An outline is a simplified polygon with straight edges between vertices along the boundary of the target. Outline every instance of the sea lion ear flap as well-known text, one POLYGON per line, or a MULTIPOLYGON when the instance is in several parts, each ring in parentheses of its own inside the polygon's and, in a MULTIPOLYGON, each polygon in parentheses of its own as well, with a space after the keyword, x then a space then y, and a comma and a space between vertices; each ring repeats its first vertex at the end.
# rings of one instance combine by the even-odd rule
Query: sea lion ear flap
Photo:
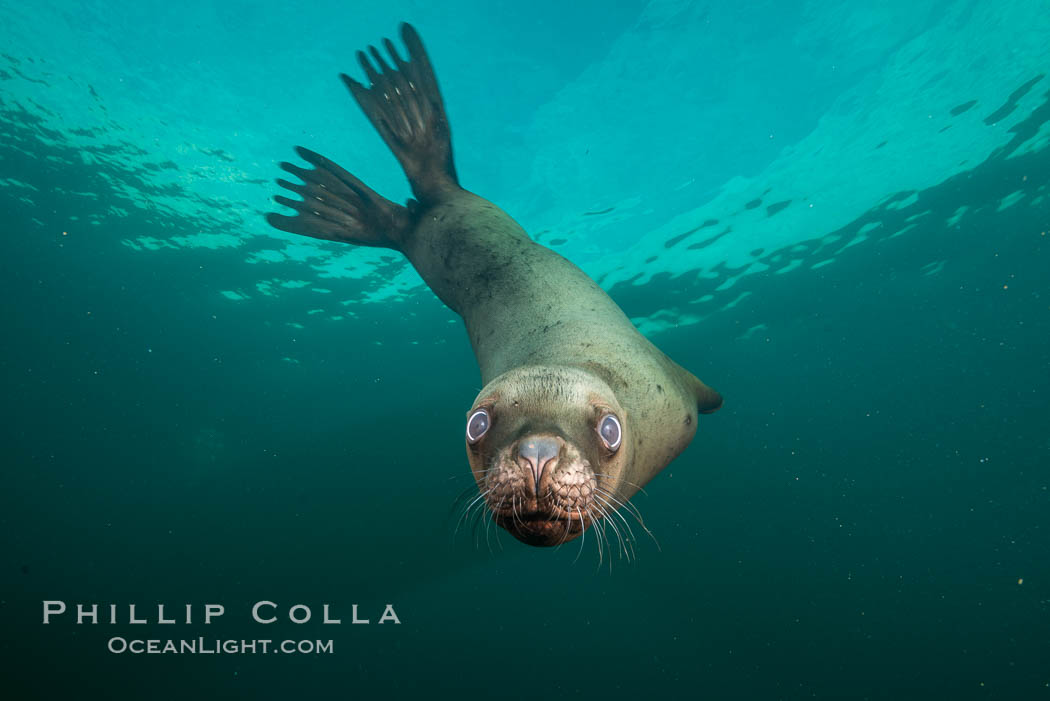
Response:
POLYGON ((702 414, 709 414, 718 410, 723 405, 723 399, 720 393, 706 385, 694 375, 683 368, 680 369, 686 384, 696 397, 697 401, 698 412, 702 414))

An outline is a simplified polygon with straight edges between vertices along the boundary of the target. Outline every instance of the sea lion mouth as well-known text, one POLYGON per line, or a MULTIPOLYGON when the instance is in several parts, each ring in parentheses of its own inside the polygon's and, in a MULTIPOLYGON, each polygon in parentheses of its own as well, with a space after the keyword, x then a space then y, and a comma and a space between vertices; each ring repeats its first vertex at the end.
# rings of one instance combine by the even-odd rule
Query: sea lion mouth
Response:
MULTIPOLYGON (((534 545, 556 545, 576 538, 596 521, 600 511, 595 502, 600 480, 576 447, 567 441, 559 441, 557 451, 551 446, 548 452, 550 456, 543 469, 538 469, 536 460, 527 450, 523 459, 520 446, 534 446, 533 438, 516 445, 513 450, 503 450, 486 473, 482 484, 485 500, 495 522, 523 542, 534 545)), ((534 441, 542 447, 542 437, 534 441)))
POLYGON ((582 511, 578 514, 516 513, 513 509, 504 509, 499 512, 493 512, 493 518, 497 524, 526 544, 537 546, 556 546, 574 539, 594 523, 588 513, 582 511))

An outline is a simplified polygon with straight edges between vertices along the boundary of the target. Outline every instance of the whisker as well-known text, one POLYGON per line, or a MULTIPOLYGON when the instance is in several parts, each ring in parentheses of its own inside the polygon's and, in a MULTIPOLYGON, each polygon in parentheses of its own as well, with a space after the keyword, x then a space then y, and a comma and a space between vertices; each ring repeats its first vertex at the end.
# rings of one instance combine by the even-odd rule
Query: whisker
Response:
POLYGON ((464 516, 469 508, 462 506, 474 491, 475 487, 467 487, 457 496, 450 506, 445 518, 446 526, 452 522, 452 518, 456 517, 455 523, 450 535, 451 541, 454 542, 464 516))
POLYGON ((449 516, 456 512, 466 500, 470 498, 472 494, 477 494, 477 489, 476 485, 471 485, 462 490, 453 501, 449 509, 449 516))
MULTIPOLYGON (((607 530, 607 519, 603 517, 600 522, 601 524, 602 532, 607 544, 607 548, 611 548, 611 543, 608 536, 607 530)), ((610 556, 609 561, 609 572, 611 576, 613 569, 613 560, 610 556)))
POLYGON ((488 506, 487 502, 482 502, 475 510, 472 519, 473 524, 472 529, 476 550, 480 550, 480 545, 478 531, 478 527, 485 519, 485 515, 488 511, 488 506))
POLYGON ((642 486, 624 479, 621 477, 615 477, 609 474, 592 472, 596 477, 602 477, 631 486, 635 488, 644 495, 648 496, 647 491, 642 486))
MULTIPOLYGON (((501 552, 503 551, 503 547, 500 538, 500 527, 496 527, 496 542, 499 547, 501 552)), ((501 511, 504 503, 506 499, 505 495, 501 500, 497 507, 497 510, 501 511)), ((495 513, 492 520, 495 521, 495 513)))
POLYGON ((615 507, 606 500, 605 496, 599 494, 594 497, 600 499, 613 510, 613 514, 619 517, 622 522, 624 523, 631 538, 637 540, 629 523, 615 507))
POLYGON ((479 549, 479 543, 477 535, 477 527, 480 521, 477 517, 479 512, 476 512, 471 515, 469 523, 471 527, 472 540, 475 547, 475 551, 479 549))
POLYGON ((476 489, 476 485, 470 485, 460 491, 452 503, 451 508, 456 508, 461 502, 469 497, 476 489))
POLYGON ((471 527, 472 532, 475 536, 475 547, 478 548, 476 533, 480 518, 484 512, 486 507, 486 502, 475 499, 465 512, 463 518, 466 524, 471 527))
POLYGON ((617 537, 619 546, 618 553, 619 557, 622 551, 622 555, 627 557, 629 563, 630 559, 630 556, 624 544, 622 535, 619 530, 615 522, 610 518, 607 510, 597 501, 593 503, 605 516, 605 520, 613 530, 617 537))
POLYGON ((450 475, 447 479, 447 481, 453 481, 451 480, 461 479, 469 475, 473 478, 473 473, 461 473, 457 472, 457 473, 450 475))
POLYGON ((629 523, 616 509, 613 505, 608 502, 605 498, 596 493, 595 498, 599 500, 611 509, 612 511, 624 524, 628 534, 628 538, 626 539, 626 543, 630 548, 636 559, 635 547, 634 547, 637 540, 629 523))
MULTIPOLYGON (((578 560, 583 551, 586 540, 586 530, 583 524, 583 517, 582 512, 577 505, 577 512, 580 516, 581 528, 581 542, 579 550, 577 555, 573 562, 574 565, 578 560)), ((571 511, 569 515, 571 521, 571 511)))
POLYGON ((489 517, 485 519, 485 538, 487 547, 490 555, 492 554, 492 551, 490 539, 490 531, 493 520, 494 520, 493 515, 490 510, 489 517))
POLYGON ((587 507, 588 512, 587 515, 591 522, 591 529, 595 536, 598 549, 598 561, 595 572, 599 572, 604 561, 604 554, 608 547, 607 536, 605 529, 604 518, 596 513, 595 504, 592 500, 587 507))
POLYGON ((629 500, 626 503, 621 501, 605 489, 597 488, 600 492, 628 510, 631 515, 636 519, 640 526, 649 536, 653 540, 657 547, 658 551, 662 551, 659 543, 657 539, 650 529, 646 525, 640 512, 635 505, 631 504, 629 500))
POLYGON ((488 494, 491 492, 491 488, 478 494, 476 498, 466 507, 457 521, 454 535, 457 533, 460 526, 463 521, 468 515, 473 507, 488 494))
POLYGON ((601 487, 597 487, 595 488, 610 497, 615 499, 617 504, 629 510, 634 517, 641 522, 642 520, 641 514, 638 508, 630 500, 623 497, 623 494, 618 491, 615 493, 601 487))
POLYGON ((596 572, 600 570, 603 560, 602 532, 598 526, 596 520, 591 513, 590 505, 588 508, 588 516, 591 517, 592 527, 592 531, 594 532, 598 551, 598 563, 596 567, 596 572))
POLYGON ((560 548, 566 541, 569 531, 571 523, 571 518, 565 520, 565 529, 561 539, 556 547, 556 549, 560 548))

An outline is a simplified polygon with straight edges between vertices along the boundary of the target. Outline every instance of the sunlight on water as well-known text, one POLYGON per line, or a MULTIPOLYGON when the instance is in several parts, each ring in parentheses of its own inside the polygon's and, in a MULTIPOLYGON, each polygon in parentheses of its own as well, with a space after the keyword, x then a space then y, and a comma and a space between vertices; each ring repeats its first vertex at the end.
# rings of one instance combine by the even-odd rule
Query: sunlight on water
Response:
MULTIPOLYGON (((497 65, 476 70, 475 47, 455 38, 471 34, 470 13, 451 19, 425 12, 419 20, 445 84, 463 181, 516 215, 537 239, 570 256, 610 290, 621 282, 637 286, 663 275, 707 280, 687 304, 635 317, 645 332, 695 322, 740 303, 738 284, 750 274, 818 269, 831 259, 808 260, 791 246, 828 235, 897 192, 922 190, 972 167, 1010 139, 1010 129, 1043 100, 1042 72, 1050 62, 1050 14, 1033 12, 1039 1, 971 5, 903 2, 849 12, 836 3, 812 3, 753 16, 740 9, 657 1, 623 12, 606 44, 578 54, 579 66, 553 65, 510 36, 497 65), (1013 27, 1034 15, 1047 26, 1016 36, 1013 27), (515 104, 515 91, 537 98, 529 105, 515 104), (498 67, 514 73, 512 83, 493 74, 498 67)), ((250 263, 259 279, 236 290, 216 290, 232 301, 263 304, 302 277, 317 295, 330 295, 336 278, 363 281, 357 296, 318 300, 326 309, 409 300, 427 292, 413 270, 388 252, 305 243, 268 228, 261 218, 274 191, 275 161, 291 158, 291 145, 302 142, 327 153, 393 197, 407 194, 394 163, 334 77, 339 70, 356 70, 351 48, 394 30, 382 22, 393 10, 343 26, 298 30, 313 17, 281 17, 202 5, 199 12, 171 13, 155 36, 145 37, 128 30, 141 18, 135 4, 83 9, 53 4, 31 10, 5 6, 4 109, 10 121, 23 124, 54 150, 48 159, 91 168, 116 204, 101 204, 95 191, 72 182, 65 196, 88 209, 77 221, 40 224, 92 230, 135 207, 145 212, 148 227, 121 241, 143 254, 206 249, 250 263), (90 43, 100 49, 84 57, 76 48, 90 43)), ((1017 153, 1046 148, 1045 124, 1017 153)), ((35 186, 13 178, 6 182, 31 203, 35 186)))

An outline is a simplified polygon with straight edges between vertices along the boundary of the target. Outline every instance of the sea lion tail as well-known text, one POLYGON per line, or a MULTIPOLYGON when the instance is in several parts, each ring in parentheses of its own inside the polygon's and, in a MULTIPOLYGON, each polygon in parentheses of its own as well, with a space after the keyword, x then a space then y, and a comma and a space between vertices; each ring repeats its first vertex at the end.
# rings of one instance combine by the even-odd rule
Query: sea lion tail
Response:
POLYGON ((287 232, 328 240, 366 246, 385 247, 399 250, 403 236, 411 229, 411 218, 408 209, 382 197, 354 176, 327 158, 302 147, 295 147, 299 156, 312 165, 314 169, 306 169, 287 162, 280 163, 280 167, 303 181, 302 185, 278 178, 277 184, 303 197, 300 201, 277 195, 275 201, 298 211, 297 217, 271 213, 267 214, 267 221, 274 227, 287 232))
POLYGON ((403 60, 390 40, 385 38, 383 43, 394 65, 389 66, 374 45, 368 48, 375 65, 362 50, 356 55, 372 87, 366 87, 344 73, 340 76, 361 108, 401 164, 410 182, 414 196, 422 205, 434 202, 445 192, 459 187, 453 160, 450 128, 435 75, 418 33, 410 24, 401 23, 401 35, 408 52, 408 61, 403 60))

